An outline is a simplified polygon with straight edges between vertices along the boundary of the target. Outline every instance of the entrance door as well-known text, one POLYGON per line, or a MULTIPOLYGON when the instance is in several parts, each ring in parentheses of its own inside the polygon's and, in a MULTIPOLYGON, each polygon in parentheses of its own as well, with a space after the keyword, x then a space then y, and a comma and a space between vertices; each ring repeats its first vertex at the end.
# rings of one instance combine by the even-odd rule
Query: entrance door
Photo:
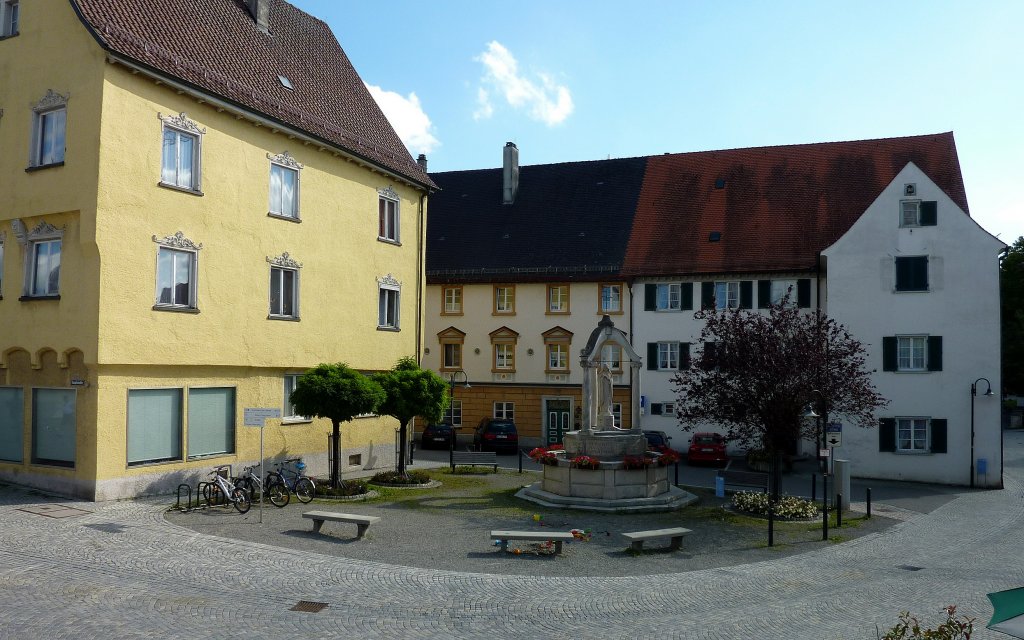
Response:
POLYGON ((545 444, 549 446, 555 444, 561 444, 565 433, 571 429, 571 399, 545 399, 545 444))

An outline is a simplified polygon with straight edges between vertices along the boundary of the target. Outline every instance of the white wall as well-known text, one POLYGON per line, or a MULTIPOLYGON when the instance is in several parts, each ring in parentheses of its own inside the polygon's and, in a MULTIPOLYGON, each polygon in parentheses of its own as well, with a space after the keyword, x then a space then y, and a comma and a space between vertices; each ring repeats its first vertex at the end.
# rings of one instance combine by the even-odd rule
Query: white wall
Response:
POLYGON ((875 387, 892 402, 878 417, 913 417, 946 418, 948 453, 912 454, 879 452, 879 429, 858 430, 844 424, 843 442, 835 457, 851 460, 853 475, 967 485, 970 479, 971 382, 982 376, 990 380, 995 396, 981 396, 987 387, 982 381, 975 402, 975 458, 987 459, 988 477, 977 477, 977 486, 997 486, 1000 481, 1000 339, 998 253, 1004 245, 976 224, 914 165, 908 164, 845 235, 825 251, 828 313, 868 346, 867 368, 874 370, 875 387), (882 337, 908 334, 924 334, 943 337, 943 371, 913 373, 883 372, 882 337), (894 293, 894 256, 929 256, 929 291, 894 293), (916 183, 918 200, 937 201, 937 226, 900 228, 900 203, 906 183, 916 183))

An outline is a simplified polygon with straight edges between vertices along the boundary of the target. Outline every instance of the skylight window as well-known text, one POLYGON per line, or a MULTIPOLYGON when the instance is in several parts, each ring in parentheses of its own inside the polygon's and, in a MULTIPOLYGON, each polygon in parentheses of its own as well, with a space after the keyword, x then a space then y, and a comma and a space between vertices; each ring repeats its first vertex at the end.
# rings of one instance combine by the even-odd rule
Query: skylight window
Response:
POLYGON ((282 75, 277 75, 280 82, 286 89, 291 90, 295 90, 293 86, 288 78, 282 75))

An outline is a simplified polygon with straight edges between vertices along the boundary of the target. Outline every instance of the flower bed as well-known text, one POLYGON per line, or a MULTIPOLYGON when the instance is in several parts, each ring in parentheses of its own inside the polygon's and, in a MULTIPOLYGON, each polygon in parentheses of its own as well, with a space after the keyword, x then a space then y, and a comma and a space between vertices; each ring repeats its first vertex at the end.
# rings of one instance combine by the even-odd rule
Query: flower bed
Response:
POLYGON ((563 451, 562 445, 554 445, 550 447, 539 447, 535 448, 529 452, 528 457, 541 464, 548 465, 557 465, 559 457, 554 451, 563 451))
POLYGON ((386 471, 375 474, 370 481, 373 484, 388 486, 426 485, 431 483, 431 479, 425 472, 419 471, 408 471, 404 476, 396 471, 386 471))
POLYGON ((622 461, 623 469, 630 470, 643 470, 655 464, 655 459, 647 456, 625 456, 622 461))
MULTIPOLYGON (((773 507, 775 517, 783 519, 806 519, 815 518, 819 512, 819 506, 815 503, 802 498, 791 496, 780 496, 779 500, 773 507)), ((769 494, 758 492, 738 492, 732 496, 732 505, 736 510, 764 516, 768 515, 770 499, 769 494)))
POLYGON ((570 459, 570 464, 571 468, 597 470, 600 466, 600 461, 597 459, 590 456, 580 455, 570 459))

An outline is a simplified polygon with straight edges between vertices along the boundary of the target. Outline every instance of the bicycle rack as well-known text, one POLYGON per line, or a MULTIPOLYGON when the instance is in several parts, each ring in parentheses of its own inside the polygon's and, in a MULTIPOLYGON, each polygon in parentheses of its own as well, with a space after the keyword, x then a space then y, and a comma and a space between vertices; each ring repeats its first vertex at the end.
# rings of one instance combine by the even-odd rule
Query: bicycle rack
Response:
MULTIPOLYGON (((197 486, 197 506, 200 501, 200 496, 204 495, 203 490, 205 486, 216 486, 216 483, 211 482, 200 481, 197 486)), ((208 501, 207 500, 206 507, 211 507, 216 505, 208 501)), ((214 495, 212 491, 210 495, 214 495)))
MULTIPOLYGON (((192 493, 191 486, 183 483, 178 485, 177 490, 176 504, 174 508, 186 512, 192 510, 192 493), (187 507, 182 508, 180 504, 180 500, 182 493, 182 487, 187 491, 187 507)), ((197 497, 197 508, 198 506, 198 495, 197 497)))

